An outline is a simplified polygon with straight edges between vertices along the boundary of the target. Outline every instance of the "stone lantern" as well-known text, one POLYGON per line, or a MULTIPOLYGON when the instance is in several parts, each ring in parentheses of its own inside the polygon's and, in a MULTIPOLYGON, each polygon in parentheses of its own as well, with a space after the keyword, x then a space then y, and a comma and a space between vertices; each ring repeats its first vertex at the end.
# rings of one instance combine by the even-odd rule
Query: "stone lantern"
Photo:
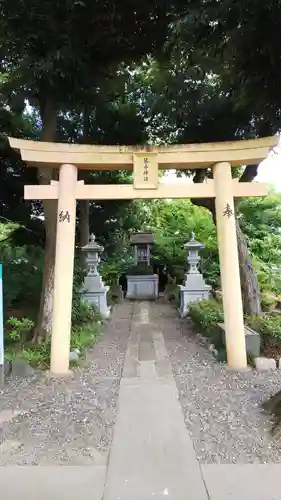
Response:
POLYGON ((195 235, 193 231, 191 234, 191 240, 187 242, 184 246, 188 251, 188 254, 187 261, 189 265, 189 269, 187 275, 186 273, 186 278, 188 281, 188 276, 196 274, 197 276, 199 273, 198 266, 201 259, 199 254, 199 250, 203 249, 204 245, 200 242, 195 240, 195 235))
POLYGON ((105 286, 100 275, 98 271, 98 265, 100 261, 100 254, 104 251, 103 247, 96 242, 94 233, 90 237, 90 241, 87 245, 82 248, 82 251, 86 253, 86 262, 88 270, 84 282, 82 295, 83 299, 87 301, 90 305, 94 305, 103 317, 109 317, 110 309, 107 305, 107 293, 110 287, 105 286))
POLYGON ((185 275, 185 281, 183 285, 179 285, 180 291, 180 313, 182 317, 185 317, 188 313, 190 303, 196 301, 208 299, 210 295, 211 286, 207 285, 203 277, 198 268, 200 260, 199 250, 205 247, 203 244, 195 240, 195 236, 193 232, 190 240, 184 246, 188 251, 188 255, 187 260, 189 267, 188 271, 185 275))

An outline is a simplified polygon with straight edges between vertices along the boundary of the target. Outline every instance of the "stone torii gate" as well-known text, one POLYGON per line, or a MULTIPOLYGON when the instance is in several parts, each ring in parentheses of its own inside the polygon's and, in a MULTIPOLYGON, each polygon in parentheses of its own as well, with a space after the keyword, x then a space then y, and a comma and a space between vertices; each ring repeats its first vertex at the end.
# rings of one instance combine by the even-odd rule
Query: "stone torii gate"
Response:
POLYGON ((260 139, 229 142, 182 145, 162 147, 90 146, 40 142, 10 138, 10 146, 20 152, 22 160, 29 166, 37 167, 42 166, 59 169, 59 181, 51 181, 50 185, 35 185, 25 186, 24 197, 29 200, 58 200, 57 221, 56 256, 55 264, 50 371, 55 374, 63 374, 68 372, 70 343, 73 276, 75 239, 76 199, 108 200, 112 199, 215 198, 219 252, 228 367, 235 370, 245 369, 247 365, 237 243, 234 209, 234 198, 249 196, 265 196, 268 192, 267 185, 260 183, 240 183, 232 177, 231 167, 246 165, 257 164, 267 157, 270 149, 278 144, 277 136, 260 139), (160 184, 158 174, 158 169, 184 169, 213 168, 213 179, 201 184, 160 184), (133 183, 120 185, 85 185, 83 181, 78 181, 78 169, 101 170, 127 170, 133 172, 133 183))

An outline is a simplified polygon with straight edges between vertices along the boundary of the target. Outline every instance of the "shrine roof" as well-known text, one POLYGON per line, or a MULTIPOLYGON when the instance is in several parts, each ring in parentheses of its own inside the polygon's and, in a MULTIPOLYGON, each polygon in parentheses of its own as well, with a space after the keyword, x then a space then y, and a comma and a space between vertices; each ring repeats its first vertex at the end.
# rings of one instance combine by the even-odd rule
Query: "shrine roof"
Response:
POLYGON ((155 243, 155 238, 153 233, 149 232, 139 232, 137 233, 133 233, 131 236, 130 241, 131 245, 142 244, 151 244, 155 243))

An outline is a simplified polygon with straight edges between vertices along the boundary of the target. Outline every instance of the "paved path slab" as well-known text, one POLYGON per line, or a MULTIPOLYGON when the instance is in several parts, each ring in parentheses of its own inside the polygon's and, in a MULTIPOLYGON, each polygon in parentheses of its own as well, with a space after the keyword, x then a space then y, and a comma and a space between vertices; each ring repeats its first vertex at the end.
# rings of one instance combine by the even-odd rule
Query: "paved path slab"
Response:
POLYGON ((281 465, 265 464, 247 464, 239 465, 224 464, 220 465, 202 465, 203 476, 209 493, 210 500, 280 500, 281 496, 281 465))
POLYGON ((46 467, 12 466, 0 467, 0 476, 1 498, 8 500, 74 500, 80 499, 87 500, 102 500, 106 471, 106 467, 71 466, 67 467, 50 466, 46 467))
MULTIPOLYGON (((178 394, 170 367, 166 365, 165 378, 158 375, 156 361, 168 363, 164 343, 161 332, 155 332, 151 339, 151 345, 147 347, 145 361, 140 356, 138 376, 128 377, 128 371, 125 371, 120 387, 117 417, 109 463, 104 500, 136 500, 161 499, 167 496, 171 500, 208 500, 200 469, 196 459, 191 440, 186 429, 181 408, 178 399, 178 394)), ((134 345, 137 336, 142 345, 142 333, 148 345, 147 327, 148 307, 143 304, 139 306, 139 314, 135 315, 135 327, 133 323, 125 365, 130 366, 132 362, 130 344, 134 345)))

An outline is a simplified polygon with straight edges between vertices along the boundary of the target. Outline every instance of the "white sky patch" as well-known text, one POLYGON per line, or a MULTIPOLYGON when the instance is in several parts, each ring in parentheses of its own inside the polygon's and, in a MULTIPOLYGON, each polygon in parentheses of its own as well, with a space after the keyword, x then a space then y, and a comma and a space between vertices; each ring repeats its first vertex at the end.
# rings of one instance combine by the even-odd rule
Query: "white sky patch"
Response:
POLYGON ((30 105, 28 100, 25 100, 25 110, 26 114, 32 115, 34 112, 34 108, 30 105))
POLYGON ((281 192, 281 155, 280 153, 264 160, 259 166, 258 170, 258 174, 255 181, 264 182, 272 185, 277 192, 281 192))
MULTIPOLYGON (((279 148, 276 147, 276 154, 271 154, 269 157, 262 161, 258 168, 258 174, 254 181, 270 184, 277 192, 281 192, 281 143, 279 148)), ((165 174, 161 179, 161 183, 170 184, 168 183, 179 184, 192 183, 192 178, 184 176, 180 177, 176 177, 176 170, 168 170, 165 174)))
POLYGON ((163 177, 161 177, 160 182, 166 184, 172 183, 175 184, 183 184, 187 183, 188 184, 192 183, 192 178, 184 175, 181 177, 177 177, 176 174, 176 170, 171 169, 171 170, 166 171, 163 177))

